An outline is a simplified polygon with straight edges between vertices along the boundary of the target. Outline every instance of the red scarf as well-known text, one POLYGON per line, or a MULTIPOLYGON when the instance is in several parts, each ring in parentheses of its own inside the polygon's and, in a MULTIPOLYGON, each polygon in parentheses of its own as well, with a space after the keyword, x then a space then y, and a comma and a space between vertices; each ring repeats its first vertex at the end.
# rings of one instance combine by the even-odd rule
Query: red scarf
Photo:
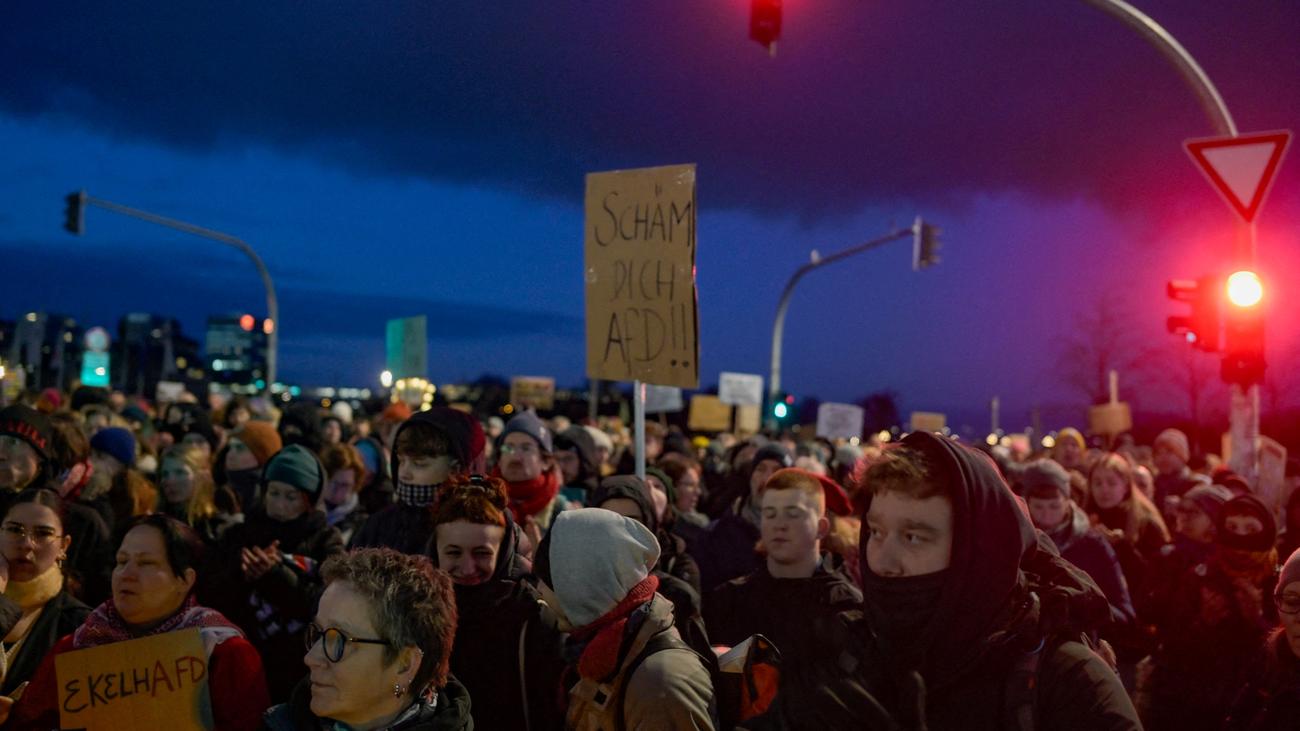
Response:
MULTIPOLYGON (((545 470, 537 477, 531 480, 520 482, 507 482, 507 490, 510 501, 510 508, 515 522, 522 525, 525 517, 535 516, 545 510, 558 494, 561 486, 559 473, 555 470, 545 470)), ((492 477, 503 478, 498 466, 493 468, 492 477)))
POLYGON ((81 649, 191 628, 226 628, 234 631, 242 637, 242 633, 218 611, 198 605, 196 600, 191 594, 178 611, 160 625, 140 635, 134 634, 117 611, 111 598, 96 608, 73 634, 74 649, 81 649))
POLYGON ((613 673, 616 667, 628 618, 633 612, 653 599, 659 584, 658 576, 650 575, 634 586, 619 604, 592 623, 573 632, 572 636, 575 640, 588 642, 578 660, 578 671, 583 678, 601 681, 613 673))

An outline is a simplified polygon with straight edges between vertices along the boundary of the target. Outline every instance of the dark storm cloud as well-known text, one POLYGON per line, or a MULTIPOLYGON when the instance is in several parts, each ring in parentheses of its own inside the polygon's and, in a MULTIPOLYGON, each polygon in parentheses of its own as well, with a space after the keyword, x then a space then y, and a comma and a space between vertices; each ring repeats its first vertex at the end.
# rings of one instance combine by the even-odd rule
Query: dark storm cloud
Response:
MULTIPOLYGON (((0 65, 8 69, 0 103, 16 115, 47 115, 123 136, 200 149, 261 143, 345 163, 354 169, 489 185, 575 199, 589 170, 688 161, 702 165, 702 193, 712 206, 805 212, 860 205, 869 199, 960 199, 968 192, 1015 189, 1056 198, 1092 197, 1124 208, 1171 200, 1170 169, 1179 185, 1196 185, 1178 142, 1213 131, 1178 75, 1134 34, 1082 2, 1029 0, 962 2, 786 0, 785 35, 774 60, 745 38, 748 1, 663 0, 654 3, 460 2, 356 3, 29 3, 7 6, 0 27, 0 65)), ((1244 130, 1291 126, 1300 110, 1299 5, 1271 0, 1200 2, 1161 0, 1141 4, 1189 48, 1219 85, 1244 130)))

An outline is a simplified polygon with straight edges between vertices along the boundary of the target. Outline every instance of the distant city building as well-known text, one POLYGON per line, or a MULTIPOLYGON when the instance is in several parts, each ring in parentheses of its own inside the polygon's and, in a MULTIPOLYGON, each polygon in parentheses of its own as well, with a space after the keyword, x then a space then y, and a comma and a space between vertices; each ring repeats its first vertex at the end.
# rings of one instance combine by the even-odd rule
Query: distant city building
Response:
POLYGON ((61 315, 39 312, 27 312, 13 324, 12 335, 5 335, 6 363, 11 367, 21 366, 26 374, 26 390, 38 390, 51 387, 65 389, 79 374, 83 331, 72 318, 61 315))
POLYGON ((118 339, 113 346, 113 384, 125 393, 154 399, 159 381, 183 382, 191 392, 200 393, 204 375, 198 342, 183 335, 178 320, 145 313, 131 313, 120 319, 118 339))
POLYGON ((205 347, 208 374, 212 382, 226 384, 255 384, 260 381, 264 384, 266 369, 267 339, 260 322, 250 314, 232 314, 208 317, 205 347))

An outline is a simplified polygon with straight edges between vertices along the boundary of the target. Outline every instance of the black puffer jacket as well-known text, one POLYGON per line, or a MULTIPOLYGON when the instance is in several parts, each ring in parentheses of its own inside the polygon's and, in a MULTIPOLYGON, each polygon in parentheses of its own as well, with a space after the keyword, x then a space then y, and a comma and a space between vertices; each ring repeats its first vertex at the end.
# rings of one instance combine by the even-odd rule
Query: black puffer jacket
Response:
POLYGON ((988 457, 928 433, 913 433, 902 444, 923 454, 949 490, 953 516, 951 560, 932 615, 916 634, 892 643, 876 629, 888 626, 889 616, 872 592, 875 583, 900 580, 870 576, 866 534, 861 541, 866 618, 871 634, 861 667, 867 689, 903 728, 919 728, 922 720, 931 731, 1018 728, 1014 717, 1025 710, 1033 716, 1033 729, 1141 729, 1130 699, 1110 666, 1079 639, 1105 623, 1111 611, 1105 597, 1087 575, 1059 557, 1049 539, 1034 530, 1027 515, 988 457), (924 690, 923 710, 917 712, 917 679, 924 690))

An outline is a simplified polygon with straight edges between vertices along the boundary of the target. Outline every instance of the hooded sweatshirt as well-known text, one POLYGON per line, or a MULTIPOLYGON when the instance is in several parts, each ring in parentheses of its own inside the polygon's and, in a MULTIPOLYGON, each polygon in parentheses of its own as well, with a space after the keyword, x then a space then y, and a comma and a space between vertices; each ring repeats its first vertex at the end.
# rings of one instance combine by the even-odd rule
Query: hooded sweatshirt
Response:
POLYGON ((866 535, 861 542, 866 617, 873 634, 865 667, 868 690, 906 727, 916 727, 917 688, 910 673, 916 670, 924 689, 924 719, 932 731, 948 729, 999 729, 1008 727, 1007 687, 1015 664, 1038 649, 1036 713, 1037 728, 1139 729, 1136 713, 1117 676, 1104 661, 1079 641, 1061 639, 1093 629, 1108 616, 1108 606, 1098 587, 1082 573, 1056 555, 1048 540, 1041 543, 1026 513, 989 458, 949 440, 918 431, 901 442, 926 456, 936 479, 947 485, 953 513, 951 558, 947 570, 923 576, 880 578, 869 569, 866 535))
MULTIPOLYGON (((400 460, 395 448, 390 460, 391 472, 396 489, 397 501, 369 516, 351 538, 350 548, 375 547, 387 547, 407 554, 419 554, 425 551, 431 537, 433 528, 431 513, 425 500, 411 497, 417 493, 431 491, 435 494, 439 486, 407 486, 400 483, 399 470, 400 460)), ((451 456, 465 473, 481 472, 484 442, 483 430, 475 418, 454 409, 436 407, 429 410, 416 413, 399 426, 394 436, 394 444, 398 443, 401 433, 415 423, 428 424, 445 436, 451 448, 451 456)))
POLYGON ((571 688, 567 727, 581 731, 612 728, 619 722, 627 729, 712 729, 709 710, 713 694, 710 677, 698 655, 683 646, 664 649, 646 656, 634 672, 629 673, 631 663, 657 634, 680 642, 668 602, 653 589, 657 582, 648 569, 658 560, 659 548, 654 535, 641 523, 606 510, 587 508, 560 513, 538 552, 538 573, 553 589, 563 614, 576 629, 568 642, 579 659, 575 665, 580 681, 571 688), (610 714, 621 706, 623 716, 611 724, 610 714))
MULTIPOLYGON (((472 697, 494 700, 473 705, 472 714, 476 731, 527 729, 532 731, 563 728, 563 710, 560 702, 565 689, 558 683, 564 671, 563 636, 552 611, 541 601, 537 590, 520 578, 525 571, 517 552, 518 535, 509 511, 505 511, 506 525, 493 574, 486 583, 470 586, 455 584, 458 620, 450 662, 451 671, 472 697)), ((437 564, 436 540, 431 539, 429 554, 437 564)))

